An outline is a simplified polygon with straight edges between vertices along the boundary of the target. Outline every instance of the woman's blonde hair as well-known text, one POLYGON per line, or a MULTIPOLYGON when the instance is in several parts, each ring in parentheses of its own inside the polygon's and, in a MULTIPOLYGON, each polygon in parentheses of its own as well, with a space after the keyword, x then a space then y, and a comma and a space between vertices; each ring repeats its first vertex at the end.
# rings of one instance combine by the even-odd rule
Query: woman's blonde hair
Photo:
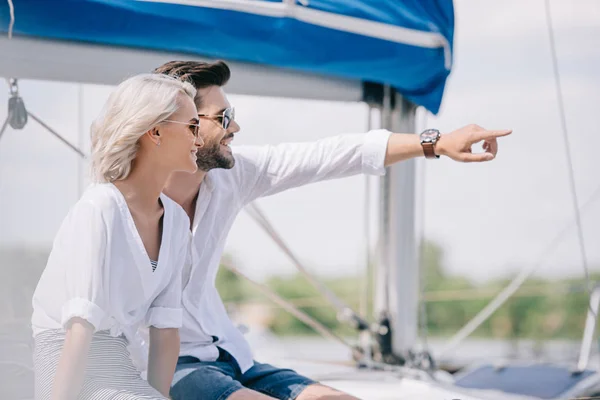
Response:
POLYGON ((190 84, 162 74, 141 74, 128 79, 121 83, 112 93, 106 103, 101 114, 93 123, 91 127, 92 158, 91 163, 92 179, 97 182, 111 182, 124 179, 129 175, 133 161, 139 148, 139 139, 148 131, 177 111, 181 106, 178 96, 182 94, 188 96, 193 100, 197 90, 190 84))

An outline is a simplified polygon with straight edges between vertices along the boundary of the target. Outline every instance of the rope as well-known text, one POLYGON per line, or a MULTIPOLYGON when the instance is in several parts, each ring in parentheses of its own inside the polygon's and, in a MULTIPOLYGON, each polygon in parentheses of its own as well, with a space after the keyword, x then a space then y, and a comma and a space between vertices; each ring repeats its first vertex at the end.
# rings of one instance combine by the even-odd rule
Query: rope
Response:
POLYGON ((567 131, 567 127, 562 90, 558 65, 557 55, 550 7, 550 0, 545 0, 545 6, 546 18, 547 22, 552 60, 554 79, 558 105, 566 158, 569 169, 569 179, 572 204, 576 222, 579 248, 585 275, 588 290, 588 294, 591 294, 591 285, 589 271, 582 225, 578 199, 575 182, 574 170, 570 147, 570 143, 567 131))
POLYGON ((65 144, 83 158, 85 159, 86 155, 79 149, 64 138, 45 123, 39 118, 30 112, 28 112, 28 115, 46 129, 58 139, 65 144))
POLYGON ((330 331, 329 329, 319 322, 315 320, 307 314, 300 310, 290 302, 282 298, 266 285, 253 280, 232 265, 225 262, 221 261, 221 265, 243 278, 258 288, 262 293, 266 295, 274 302, 297 318, 301 321, 309 326, 324 337, 330 339, 337 341, 351 349, 355 349, 352 345, 340 336, 330 331))
POLYGON ((14 6, 12 0, 8 0, 8 4, 10 12, 10 17, 11 19, 9 24, 8 33, 8 38, 11 39, 12 39, 12 34, 15 21, 14 6))
POLYGON ((348 305, 343 302, 322 283, 312 276, 291 250, 284 241, 271 224, 264 213, 261 210, 256 203, 250 203, 245 209, 248 213, 263 229, 280 248, 290 259, 307 280, 338 310, 339 316, 349 318, 355 322, 365 323, 348 305))
POLYGON ((2 128, 0 128, 0 138, 1 138, 5 131, 8 125, 9 121, 8 115, 4 122, 2 126, 2 128))

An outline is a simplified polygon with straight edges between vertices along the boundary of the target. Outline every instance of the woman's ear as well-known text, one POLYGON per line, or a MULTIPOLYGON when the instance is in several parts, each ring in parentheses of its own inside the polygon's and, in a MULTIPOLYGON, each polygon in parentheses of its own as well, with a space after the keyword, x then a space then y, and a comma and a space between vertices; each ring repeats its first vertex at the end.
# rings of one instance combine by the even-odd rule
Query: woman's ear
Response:
POLYGON ((160 137, 160 133, 158 129, 159 128, 153 128, 146 133, 151 141, 157 146, 160 146, 161 139, 160 137))

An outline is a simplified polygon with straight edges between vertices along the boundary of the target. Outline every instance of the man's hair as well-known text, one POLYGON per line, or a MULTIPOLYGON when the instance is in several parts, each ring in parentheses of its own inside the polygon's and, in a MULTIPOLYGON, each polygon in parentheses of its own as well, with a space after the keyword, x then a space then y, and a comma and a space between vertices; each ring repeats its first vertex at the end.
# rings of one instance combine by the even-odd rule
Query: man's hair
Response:
MULTIPOLYGON (((201 89, 212 86, 222 86, 226 85, 230 78, 231 74, 229 67, 224 61, 217 61, 213 63, 200 62, 196 61, 170 61, 155 69, 153 72, 168 75, 176 78, 180 80, 189 82, 197 89, 201 89)), ((195 100, 197 105, 201 104, 202 99, 197 95, 195 100)))

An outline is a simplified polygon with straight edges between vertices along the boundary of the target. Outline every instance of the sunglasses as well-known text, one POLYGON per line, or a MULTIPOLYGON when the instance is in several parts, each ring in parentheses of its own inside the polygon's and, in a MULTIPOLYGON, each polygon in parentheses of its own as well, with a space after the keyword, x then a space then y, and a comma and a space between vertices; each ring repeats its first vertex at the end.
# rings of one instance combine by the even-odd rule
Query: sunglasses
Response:
POLYGON ((199 136, 200 121, 197 119, 192 119, 191 122, 185 122, 170 120, 165 120, 162 122, 167 122, 185 125, 187 125, 194 137, 198 138, 199 136))
POLYGON ((235 119, 235 110, 232 106, 232 108, 227 108, 219 115, 198 114, 199 118, 200 117, 211 119, 219 121, 222 127, 225 131, 235 119))

